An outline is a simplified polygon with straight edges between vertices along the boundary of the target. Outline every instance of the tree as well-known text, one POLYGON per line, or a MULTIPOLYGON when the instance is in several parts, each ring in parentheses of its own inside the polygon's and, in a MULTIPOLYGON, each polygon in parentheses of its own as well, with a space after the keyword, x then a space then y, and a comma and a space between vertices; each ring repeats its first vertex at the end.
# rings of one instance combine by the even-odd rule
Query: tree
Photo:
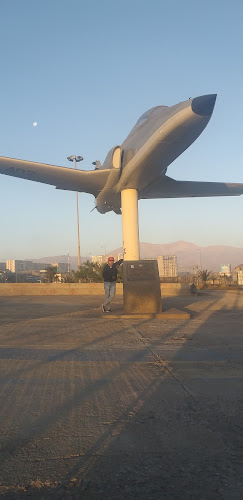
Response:
POLYGON ((8 270, 7 270, 2 274, 1 278, 1 282, 6 283, 15 283, 16 281, 16 277, 15 273, 12 272, 8 270))
POLYGON ((198 271, 198 276, 200 281, 202 281, 205 286, 207 280, 212 272, 213 271, 207 271, 207 268, 206 270, 202 270, 198 271))
MULTIPOLYGON (((91 262, 87 260, 87 261, 80 265, 78 271, 72 271, 64 277, 64 282, 67 283, 81 282, 82 283, 99 283, 103 282, 103 274, 102 276, 103 269, 103 265, 101 266, 100 264, 91 262)), ((118 283, 123 281, 123 272, 121 266, 118 270, 117 281, 118 283)))
POLYGON ((64 275, 63 279, 64 283, 74 283, 78 281, 75 276, 76 273, 73 270, 69 273, 64 275))
POLYGON ((48 282, 51 283, 55 280, 57 272, 57 266, 48 266, 45 272, 45 277, 48 282))
POLYGON ((103 281, 102 274, 102 270, 103 268, 98 263, 94 263, 87 260, 86 262, 80 265, 78 270, 75 274, 75 279, 76 281, 88 283, 89 282, 101 282, 103 281))

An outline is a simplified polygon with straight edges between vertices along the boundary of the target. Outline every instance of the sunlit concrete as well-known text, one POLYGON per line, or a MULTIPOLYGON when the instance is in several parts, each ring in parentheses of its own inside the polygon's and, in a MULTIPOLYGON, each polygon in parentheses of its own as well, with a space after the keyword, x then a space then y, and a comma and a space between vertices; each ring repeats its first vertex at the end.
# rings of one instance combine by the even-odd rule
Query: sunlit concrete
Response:
MULTIPOLYGON (((0 283, 0 296, 23 296, 21 295, 34 296, 41 295, 41 296, 78 295, 86 296, 91 295, 104 295, 104 283, 33 283, 0 283)), ((160 283, 161 295, 165 296, 188 295, 189 289, 189 285, 185 285, 180 283, 160 283)), ((123 295, 123 283, 116 283, 116 295, 123 295)))
POLYGON ((140 260, 139 236, 138 213, 138 193, 136 189, 125 189, 121 191, 122 224, 123 240, 123 244, 124 260, 127 261, 140 260))
MULTIPOLYGON (((1 413, 1 494, 3 498, 96 498, 131 499, 135 498, 168 499, 220 498, 237 500, 242 498, 242 472, 240 451, 241 427, 241 400, 243 376, 242 363, 243 346, 242 342, 243 294, 210 291, 199 296, 164 297, 163 310, 169 310, 174 304, 178 309, 190 312, 191 319, 174 321, 160 320, 107 321, 101 318, 100 296, 18 297, 0 297, 1 413)), ((113 308, 115 313, 121 306, 123 297, 117 296, 113 308)))

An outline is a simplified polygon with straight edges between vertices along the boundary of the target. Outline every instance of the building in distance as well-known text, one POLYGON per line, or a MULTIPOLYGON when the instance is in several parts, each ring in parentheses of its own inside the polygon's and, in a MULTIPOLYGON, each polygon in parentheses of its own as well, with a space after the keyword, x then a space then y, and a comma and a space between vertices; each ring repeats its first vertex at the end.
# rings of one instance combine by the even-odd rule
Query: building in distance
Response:
MULTIPOLYGON (((68 271, 68 263, 63 263, 55 262, 57 263, 52 263, 51 266, 56 267, 57 267, 57 272, 60 273, 67 273, 68 271)), ((47 267, 50 267, 50 265, 47 265, 47 267)), ((43 263, 42 265, 42 270, 43 268, 43 263)))
MULTIPOLYGON (((96 263, 102 266, 107 263, 108 255, 111 255, 109 254, 107 255, 102 255, 92 256, 92 260, 91 258, 92 263, 96 263)), ((115 260, 116 261, 122 259, 123 259, 123 253, 121 253, 117 255, 112 254, 115 260)))
POLYGON ((231 276, 231 265, 229 264, 220 264, 220 275, 227 276, 231 276))
POLYGON ((12 259, 14 260, 7 260, 5 266, 6 270, 7 270, 13 273, 18 273, 27 271, 30 272, 39 272, 46 269, 51 266, 49 265, 57 267, 57 271, 60 273, 64 273, 68 272, 68 263, 62 263, 56 262, 51 264, 45 263, 39 263, 33 262, 29 260, 16 260, 12 259))
POLYGON ((159 273, 159 277, 162 278, 175 278, 179 275, 178 274, 177 255, 166 255, 164 256, 158 256, 157 258, 159 273))
POLYGON ((243 286, 243 264, 240 264, 233 269, 233 274, 232 272, 233 278, 233 282, 238 284, 239 285, 243 286))
POLYGON ((8 270, 14 273, 17 272, 25 271, 29 271, 33 270, 33 262, 29 260, 7 260, 6 263, 6 270, 8 270))
POLYGON ((92 256, 92 260, 91 258, 92 263, 97 264, 99 264, 101 266, 106 263, 107 259, 106 256, 102 255, 95 255, 97 256, 92 256))

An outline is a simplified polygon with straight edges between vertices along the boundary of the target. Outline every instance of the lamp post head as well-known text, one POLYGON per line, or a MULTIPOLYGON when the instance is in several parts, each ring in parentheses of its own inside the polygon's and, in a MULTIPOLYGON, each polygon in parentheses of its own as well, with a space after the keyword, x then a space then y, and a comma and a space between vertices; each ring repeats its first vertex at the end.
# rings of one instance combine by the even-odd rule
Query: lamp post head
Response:
POLYGON ((72 156, 67 157, 68 160, 73 162, 74 161, 78 162, 83 160, 83 157, 81 156, 72 155, 72 156))

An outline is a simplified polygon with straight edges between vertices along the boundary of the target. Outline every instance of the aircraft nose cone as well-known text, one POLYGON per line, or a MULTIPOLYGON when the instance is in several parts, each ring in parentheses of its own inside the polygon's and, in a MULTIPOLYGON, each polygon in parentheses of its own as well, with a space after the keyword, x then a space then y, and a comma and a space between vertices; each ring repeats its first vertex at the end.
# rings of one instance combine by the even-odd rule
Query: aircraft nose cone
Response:
POLYGON ((218 94, 209 94, 211 95, 206 95, 194 98, 192 101, 191 107, 193 112, 198 115, 203 116, 211 116, 211 115, 213 111, 217 95, 218 94))

